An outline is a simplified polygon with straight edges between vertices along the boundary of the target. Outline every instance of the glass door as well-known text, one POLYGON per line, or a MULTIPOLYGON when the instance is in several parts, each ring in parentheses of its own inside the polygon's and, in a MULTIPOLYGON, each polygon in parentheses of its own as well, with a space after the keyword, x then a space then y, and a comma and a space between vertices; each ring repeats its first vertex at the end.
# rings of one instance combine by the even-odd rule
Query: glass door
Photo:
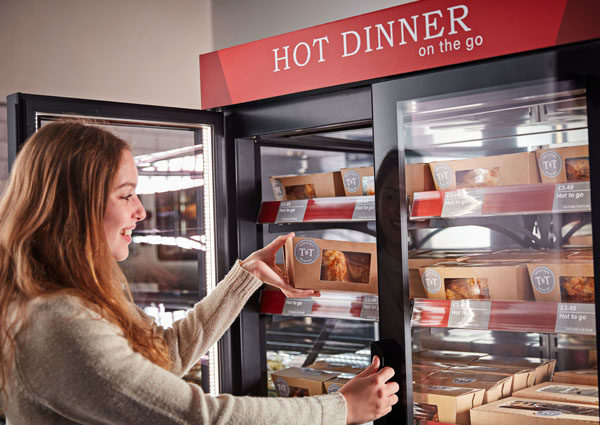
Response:
MULTIPOLYGON (((207 112, 105 102, 17 94, 9 97, 9 110, 18 112, 9 117, 9 167, 27 137, 47 123, 64 118, 84 119, 107 129, 130 143, 139 174, 137 191, 148 216, 134 229, 129 258, 119 264, 128 279, 135 303, 154 318, 158 325, 168 327, 215 287, 219 273, 217 269, 217 251, 216 227, 220 225, 215 212, 217 205, 214 164, 219 152, 215 150, 215 140, 222 137, 221 114, 207 112)), ((190 372, 186 378, 203 386, 204 390, 212 394, 219 394, 219 354, 215 345, 190 372)))
POLYGON ((585 403, 598 400, 596 313, 598 298, 594 283, 596 225, 591 208, 597 197, 592 166, 599 156, 592 143, 598 133, 599 68, 585 60, 599 51, 598 42, 581 46, 452 69, 375 85, 373 94, 375 131, 377 213, 380 272, 381 336, 398 342, 396 353, 389 353, 399 364, 404 399, 390 416, 418 423, 430 422, 472 424, 523 422, 534 416, 578 415, 578 419, 598 418, 598 408, 589 409, 585 403))

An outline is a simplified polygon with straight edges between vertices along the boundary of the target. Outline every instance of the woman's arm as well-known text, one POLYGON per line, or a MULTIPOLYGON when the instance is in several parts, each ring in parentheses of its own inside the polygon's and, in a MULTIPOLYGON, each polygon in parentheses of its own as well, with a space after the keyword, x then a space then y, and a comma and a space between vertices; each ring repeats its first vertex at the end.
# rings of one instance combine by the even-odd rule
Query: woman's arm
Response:
POLYGON ((346 403, 342 394, 290 399, 222 396, 214 397, 205 395, 197 385, 187 383, 171 373, 157 366, 132 349, 117 327, 88 310, 74 297, 59 296, 41 301, 31 314, 35 315, 28 328, 18 337, 16 362, 18 387, 11 385, 11 395, 33 401, 46 407, 55 414, 78 423, 143 425, 152 424, 269 424, 296 425, 313 424, 342 425, 346 423, 346 403))
POLYGON ((284 236, 280 236, 263 248, 255 252, 242 262, 237 261, 227 275, 208 296, 198 303, 194 307, 184 318, 174 323, 172 328, 166 329, 155 327, 155 331, 161 335, 167 341, 172 361, 172 372, 180 376, 184 375, 200 358, 223 334, 235 319, 251 295, 261 286, 262 282, 268 283, 279 288, 289 297, 296 297, 319 296, 312 290, 306 290, 293 288, 282 271, 275 264, 275 254, 293 233, 284 236))

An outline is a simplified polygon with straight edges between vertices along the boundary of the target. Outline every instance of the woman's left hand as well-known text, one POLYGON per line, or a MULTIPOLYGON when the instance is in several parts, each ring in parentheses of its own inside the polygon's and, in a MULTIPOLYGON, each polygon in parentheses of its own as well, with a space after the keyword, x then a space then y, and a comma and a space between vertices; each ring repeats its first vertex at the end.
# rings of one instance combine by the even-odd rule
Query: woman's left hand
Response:
POLYGON ((256 251, 246 258, 242 263, 242 268, 251 273, 265 283, 272 285, 280 289, 287 297, 296 298, 316 296, 321 296, 318 291, 307 289, 298 289, 291 286, 286 276, 282 270, 275 265, 275 256, 277 251, 285 244, 286 240, 294 236, 294 232, 287 235, 281 235, 265 247, 256 251))

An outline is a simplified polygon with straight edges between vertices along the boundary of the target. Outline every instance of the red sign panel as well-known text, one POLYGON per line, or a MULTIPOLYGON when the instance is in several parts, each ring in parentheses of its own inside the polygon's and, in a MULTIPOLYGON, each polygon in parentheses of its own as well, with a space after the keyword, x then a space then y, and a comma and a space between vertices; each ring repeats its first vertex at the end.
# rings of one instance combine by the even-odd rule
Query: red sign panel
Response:
POLYGON ((250 101, 298 92, 427 69, 591 39, 600 38, 600 3, 596 0, 423 0, 313 27, 205 54, 200 56, 200 71, 202 108, 209 108, 250 101))

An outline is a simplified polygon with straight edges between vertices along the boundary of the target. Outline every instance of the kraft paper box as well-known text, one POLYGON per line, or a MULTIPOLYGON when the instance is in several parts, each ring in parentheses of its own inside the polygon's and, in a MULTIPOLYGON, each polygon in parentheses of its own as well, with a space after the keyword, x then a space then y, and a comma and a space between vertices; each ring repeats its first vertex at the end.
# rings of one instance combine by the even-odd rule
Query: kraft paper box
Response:
POLYGON ((336 241, 307 238, 294 237, 287 240, 284 246, 284 258, 289 281, 296 288, 330 291, 344 291, 377 294, 377 266, 376 243, 367 243, 336 241))
POLYGON ((462 261, 462 258, 466 255, 464 251, 427 251, 423 252, 409 252, 408 264, 409 268, 409 292, 410 298, 426 298, 427 296, 421 280, 419 269, 422 267, 450 260, 462 261))
POLYGON ((425 350, 415 354, 413 356, 417 364, 416 360, 425 360, 433 362, 439 362, 439 364, 446 364, 450 363, 461 364, 469 364, 478 359, 487 356, 487 353, 468 352, 441 350, 425 350))
POLYGON ((542 183, 560 183, 586 181, 590 180, 589 160, 588 145, 576 146, 559 148, 541 149, 535 151, 541 179, 542 183))
POLYGON ((518 263, 479 263, 457 262, 446 262, 420 268, 420 274, 427 297, 437 299, 524 300, 533 300, 533 295, 526 266, 518 263))
POLYGON ((594 280, 593 261, 577 260, 570 261, 539 262, 527 264, 529 274, 534 296, 537 301, 573 302, 574 303, 594 303, 594 280))
POLYGON ((315 362, 308 366, 309 368, 317 370, 323 370, 327 371, 343 373, 348 374, 357 374, 363 371, 363 368, 354 367, 346 364, 334 362, 324 361, 315 362))
POLYGON ((539 184, 539 178, 535 155, 532 151, 522 153, 510 154, 430 163, 431 172, 437 190, 443 190, 478 187, 529 184, 539 184))
POLYGON ((486 403, 510 396, 511 394, 513 377, 494 373, 471 373, 464 371, 460 371, 452 369, 446 369, 438 372, 428 377, 425 383, 430 383, 433 385, 443 385, 473 388, 481 388, 486 389, 486 394, 484 397, 484 403, 486 403))
POLYGON ((559 383, 578 384, 585 385, 598 386, 598 371, 595 369, 583 369, 579 370, 558 371, 554 373, 552 380, 555 383, 559 383))
POLYGON ((482 357, 472 362, 473 365, 481 365, 486 366, 491 365, 535 369, 535 379, 534 383, 538 384, 549 380, 553 373, 556 365, 556 360, 549 360, 536 358, 499 356, 487 355, 489 356, 482 357))
POLYGON ((270 181, 273 189, 275 200, 279 201, 286 200, 294 200, 315 198, 344 196, 344 190, 340 172, 323 173, 300 175, 276 176, 271 176, 270 181))
POLYGON ((356 196, 373 195, 375 194, 374 171, 374 167, 358 167, 356 168, 343 168, 340 170, 345 196, 356 196))
POLYGON ((449 369, 459 371, 470 373, 484 373, 486 374, 491 373, 512 378, 512 383, 510 391, 511 394, 516 391, 532 386, 535 384, 536 373, 534 368, 525 368, 489 365, 456 365, 449 369))
POLYGON ((597 386, 563 384, 559 383, 543 383, 533 387, 518 391, 512 395, 516 397, 529 398, 541 400, 547 400, 561 402, 568 402, 595 405, 599 405, 598 394, 598 390, 597 386))
POLYGON ((343 374, 339 376, 323 382, 324 390, 324 394, 330 394, 338 391, 348 382, 356 375, 350 374, 343 374))
POLYGON ((414 193, 417 192, 433 191, 435 188, 429 164, 427 163, 418 163, 414 164, 405 164, 405 189, 408 196, 408 203, 410 206, 414 198, 414 193))
POLYGON ((485 390, 479 389, 431 385, 415 384, 413 387, 413 400, 417 403, 422 403, 428 405, 433 405, 437 407, 438 421, 445 423, 469 425, 470 421, 469 412, 471 408, 481 405, 483 401, 485 390))
POLYGON ((336 377, 340 374, 305 368, 292 367, 275 372, 271 374, 272 379, 278 396, 283 397, 299 397, 323 394, 324 391, 323 382, 336 377))
POLYGON ((599 415, 597 406, 572 403, 538 400, 526 398, 511 397, 474 408, 470 413, 472 425, 503 425, 507 424, 530 425, 590 425, 599 423, 599 415))
POLYGON ((446 369, 446 366, 442 367, 444 368, 431 366, 417 364, 413 364, 412 369, 413 380, 413 384, 421 383, 424 380, 430 376, 438 372, 446 369))

